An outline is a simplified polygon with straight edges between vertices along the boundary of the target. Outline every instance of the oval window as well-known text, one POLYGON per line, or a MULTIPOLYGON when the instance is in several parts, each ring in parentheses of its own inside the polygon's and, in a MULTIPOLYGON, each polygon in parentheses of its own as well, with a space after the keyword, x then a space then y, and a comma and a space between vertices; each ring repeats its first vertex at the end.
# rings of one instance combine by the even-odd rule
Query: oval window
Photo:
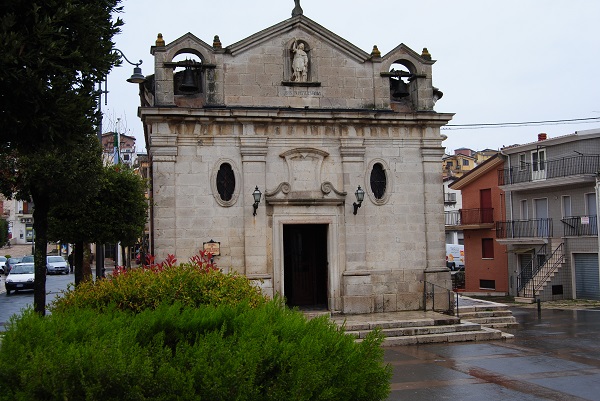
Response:
POLYGON ((386 174, 384 169, 381 163, 374 164, 371 172, 370 179, 371 190, 376 199, 382 199, 385 193, 387 181, 386 174))
POLYGON ((220 167, 216 177, 217 190, 221 199, 224 201, 230 201, 234 193, 235 187, 235 175, 231 166, 229 163, 223 163, 220 167))

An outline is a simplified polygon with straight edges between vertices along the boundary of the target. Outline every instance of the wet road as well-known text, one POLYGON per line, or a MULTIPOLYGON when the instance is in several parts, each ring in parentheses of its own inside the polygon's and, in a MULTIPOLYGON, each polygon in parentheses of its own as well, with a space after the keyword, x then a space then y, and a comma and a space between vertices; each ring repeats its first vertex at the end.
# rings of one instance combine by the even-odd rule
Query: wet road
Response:
MULTIPOLYGON (((6 296, 4 281, 6 277, 1 274, 0 281, 0 332, 5 330, 4 326, 8 322, 10 317, 15 314, 19 314, 24 309, 29 306, 33 307, 33 290, 27 290, 15 292, 11 292, 10 296, 6 296)), ((61 291, 66 289, 69 284, 74 282, 74 274, 64 275, 48 275, 46 279, 46 303, 49 304, 55 297, 60 295, 61 291)))
POLYGON ((513 314, 520 324, 520 328, 510 331, 516 336, 512 340, 474 343, 460 343, 394 347, 385 349, 385 357, 394 369, 389 400, 431 401, 436 400, 484 400, 488 401, 503 400, 567 400, 571 401, 586 400, 600 400, 600 310, 561 310, 543 309, 539 317, 536 309, 512 308, 513 314))

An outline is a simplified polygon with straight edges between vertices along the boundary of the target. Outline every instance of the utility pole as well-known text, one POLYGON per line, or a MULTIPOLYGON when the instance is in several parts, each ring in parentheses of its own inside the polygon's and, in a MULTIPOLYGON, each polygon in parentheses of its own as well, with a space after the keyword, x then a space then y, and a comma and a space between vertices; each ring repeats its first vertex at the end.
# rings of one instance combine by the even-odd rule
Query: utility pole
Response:
MULTIPOLYGON (((104 90, 102 90, 102 82, 99 83, 99 89, 98 110, 99 114, 98 133, 98 140, 102 146, 102 120, 103 120, 101 104, 102 104, 102 96, 104 93, 104 101, 107 106, 107 82, 105 78, 104 83, 104 90)), ((95 266, 96 264, 96 279, 104 278, 104 245, 100 243, 96 243, 95 266)))

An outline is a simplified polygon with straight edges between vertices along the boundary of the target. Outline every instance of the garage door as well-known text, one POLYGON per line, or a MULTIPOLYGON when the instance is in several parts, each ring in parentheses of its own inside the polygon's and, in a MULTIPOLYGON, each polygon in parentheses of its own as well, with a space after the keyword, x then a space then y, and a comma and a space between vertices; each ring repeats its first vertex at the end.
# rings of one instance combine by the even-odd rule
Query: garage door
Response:
POLYGON ((576 281, 576 297, 579 299, 589 299, 600 300, 600 279, 598 259, 598 254, 574 254, 575 271, 576 281))

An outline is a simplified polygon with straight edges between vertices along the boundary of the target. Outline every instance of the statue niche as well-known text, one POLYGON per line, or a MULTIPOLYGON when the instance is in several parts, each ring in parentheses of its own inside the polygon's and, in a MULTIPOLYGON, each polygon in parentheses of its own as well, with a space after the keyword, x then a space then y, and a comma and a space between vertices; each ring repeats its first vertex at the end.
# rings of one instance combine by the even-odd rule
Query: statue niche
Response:
POLYGON ((303 42, 299 42, 295 39, 292 45, 292 72, 291 81, 296 82, 308 82, 309 63, 309 59, 307 51, 308 49, 305 50, 305 45, 303 42))

